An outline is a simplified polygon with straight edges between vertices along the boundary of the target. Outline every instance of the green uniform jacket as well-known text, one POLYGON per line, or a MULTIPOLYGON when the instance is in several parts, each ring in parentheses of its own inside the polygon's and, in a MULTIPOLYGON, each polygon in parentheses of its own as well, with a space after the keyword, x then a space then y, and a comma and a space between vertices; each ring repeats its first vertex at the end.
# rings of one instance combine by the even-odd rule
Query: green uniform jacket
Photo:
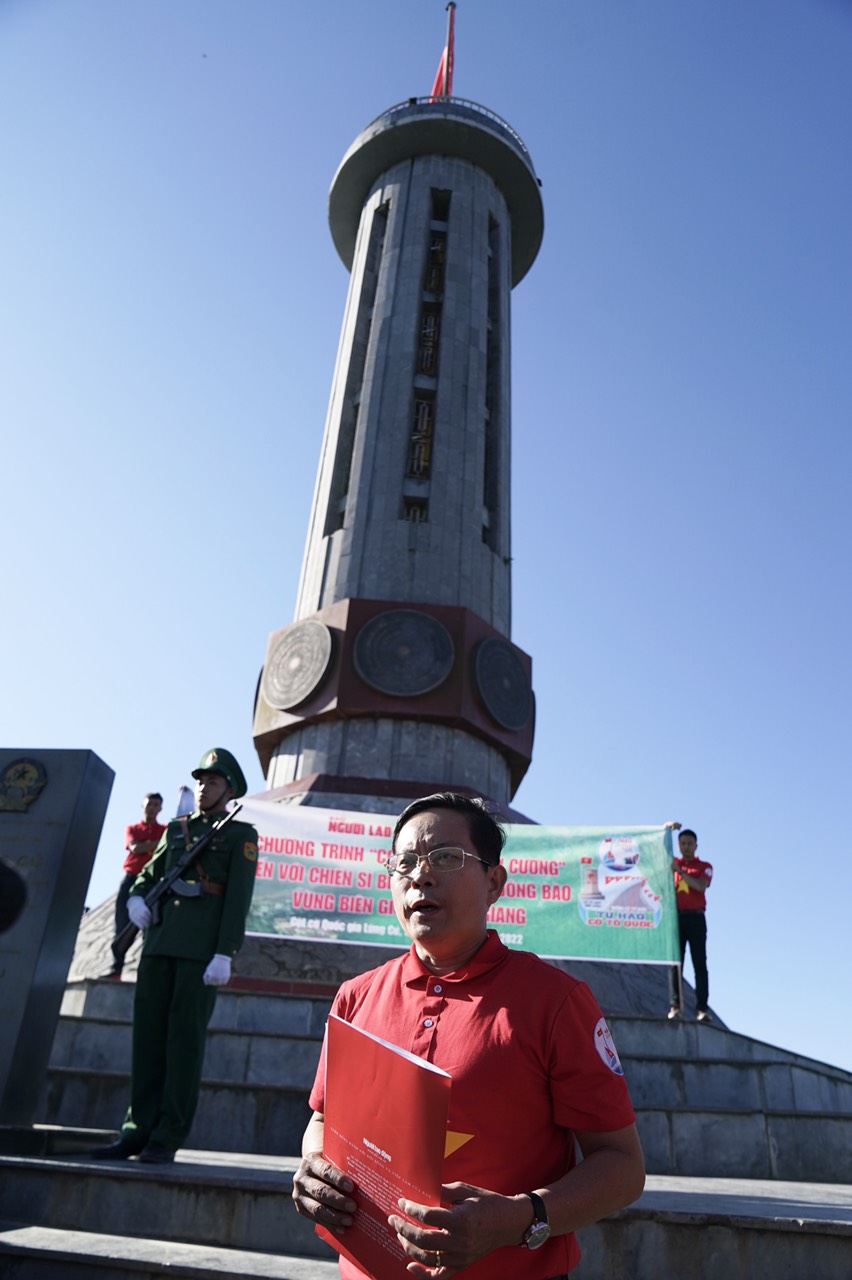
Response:
MULTIPOLYGON (((143 956, 163 956, 209 961, 215 953, 233 957, 241 946, 252 895, 258 855, 256 828, 246 823, 232 821, 208 843, 198 859, 203 875, 191 864, 181 877, 188 883, 206 878, 214 884, 224 886, 222 895, 206 894, 191 898, 170 897, 163 909, 161 923, 147 929, 143 949, 143 956)), ((152 858, 134 882, 130 895, 145 895, 183 853, 185 846, 183 819, 170 822, 152 858)), ((206 817, 194 812, 187 820, 189 845, 209 830, 211 823, 225 816, 223 811, 206 817)))

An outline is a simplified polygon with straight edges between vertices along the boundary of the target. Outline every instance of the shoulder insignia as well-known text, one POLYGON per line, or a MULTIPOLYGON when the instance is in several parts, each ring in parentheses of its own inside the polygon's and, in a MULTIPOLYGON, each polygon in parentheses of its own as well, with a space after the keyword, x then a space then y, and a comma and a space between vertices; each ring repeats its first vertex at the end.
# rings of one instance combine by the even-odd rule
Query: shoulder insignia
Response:
POLYGON ((256 843, 252 842, 245 842, 243 846, 243 857, 250 861, 256 862, 258 857, 258 847, 256 843))

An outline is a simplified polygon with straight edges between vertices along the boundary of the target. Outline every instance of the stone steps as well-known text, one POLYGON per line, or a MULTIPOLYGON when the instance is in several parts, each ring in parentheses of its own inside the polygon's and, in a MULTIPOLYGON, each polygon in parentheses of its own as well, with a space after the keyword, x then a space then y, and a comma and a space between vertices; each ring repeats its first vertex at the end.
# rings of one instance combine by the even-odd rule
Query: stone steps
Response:
MULTIPOLYGON (((151 1168, 131 1162, 106 1166, 67 1150, 62 1158, 0 1156, 0 1274, 12 1280, 134 1280, 167 1274, 197 1280, 332 1280, 338 1273, 333 1253, 294 1212, 288 1195, 295 1160, 240 1156, 218 1152, 181 1152, 174 1166, 151 1168)), ((651 1177, 639 1203, 580 1233, 583 1258, 576 1280, 609 1280, 628 1275, 634 1280, 681 1276, 694 1280, 802 1280, 849 1280, 852 1251, 852 1188, 775 1182, 651 1177)), ((45 1147, 82 1145, 87 1136, 53 1131, 45 1147)))
MULTIPOLYGON (((213 1027, 208 1033, 205 1054, 205 1076, 213 1080, 283 1087, 308 1087, 313 1078, 322 1034, 309 1036, 293 1032, 243 1031, 213 1027)), ((52 1066, 97 1072, 129 1074, 131 1065, 131 1023, 109 1019, 61 1016, 59 1021, 51 1057, 52 1066)))
MULTIPOLYGON (((689 1107, 673 1089, 666 1107, 645 1104, 635 1085, 633 1064, 626 1064, 648 1170, 655 1173, 671 1172, 687 1176, 749 1177, 852 1182, 852 1115, 839 1112, 807 1113, 744 1105, 735 1111, 718 1101, 706 1108, 689 1107)), ((309 1114, 306 1089, 288 1089, 206 1081, 202 1091, 191 1140, 216 1145, 218 1149, 238 1153, 248 1148, 260 1156, 298 1151, 309 1114)), ((65 1126, 99 1127, 112 1119, 117 1128, 127 1103, 129 1077, 54 1069, 50 1073, 50 1105, 45 1122, 65 1126)))
MULTIPOLYGON (((307 1097, 313 1078, 329 1004, 329 1000, 282 997, 227 991, 219 993, 207 1040, 203 1084, 192 1136, 194 1145, 236 1152, 250 1150, 264 1155, 298 1151, 309 1112, 307 1097)), ((67 988, 38 1116, 44 1123, 72 1127, 119 1127, 128 1103, 134 983, 87 980, 67 988)))
MULTIPOLYGON (((229 987, 219 991, 210 1026, 211 1030, 226 1030, 284 1035, 301 1035, 321 1038, 331 1002, 330 998, 293 994, 264 993, 258 994, 229 987)), ((60 1012, 67 1017, 88 1018, 131 1024, 132 1020, 135 982, 86 979, 67 985, 60 1012)))
POLYGON ((690 1107, 699 1099, 703 1110, 743 1111, 763 1110, 776 1113, 819 1114, 831 1113, 852 1115, 852 1080, 835 1079, 818 1070, 785 1063, 733 1061, 725 1058, 688 1061, 650 1057, 623 1057, 632 1099, 636 1107, 668 1107, 679 1110, 690 1107))
POLYGON ((578 1280, 676 1280, 848 1280, 852 1270, 852 1186, 843 1187, 714 1178, 686 1179, 650 1176, 644 1195, 637 1204, 579 1233, 584 1258, 575 1274, 578 1280))
POLYGON ((137 1161, 103 1162, 87 1158, 88 1135, 78 1132, 77 1151, 66 1150, 75 1143, 65 1140, 66 1151, 60 1156, 0 1155, 0 1220, 55 1229, 134 1238, 152 1234, 153 1223, 160 1239, 190 1245, 329 1260, 333 1252, 315 1235, 310 1224, 295 1213, 290 1197, 297 1158, 272 1158, 207 1151, 185 1151, 169 1166, 146 1166, 137 1161))
MULTIPOLYGON (((701 1099, 704 1109, 737 1110, 762 1109, 775 1112, 852 1113, 852 1075, 802 1060, 780 1061, 726 1056, 689 1059, 662 1054, 647 1056, 648 1045, 643 1056, 621 1053, 627 1065, 631 1094, 638 1107, 688 1107, 691 1099, 701 1099)), ((315 1036, 213 1029, 209 1034, 205 1062, 205 1079, 215 1083, 297 1091, 309 1091, 315 1070, 320 1040, 315 1036)), ((104 1019, 61 1018, 52 1055, 52 1071, 67 1077, 100 1075, 118 1079, 123 1089, 130 1070, 130 1023, 104 1019)), ((625 1020, 614 1020, 619 1047, 624 1037, 625 1020)), ((723 1033, 730 1044, 733 1033, 723 1033)), ((715 1044, 720 1054, 727 1046, 715 1044)))
POLYGON ((620 1056, 629 1058, 647 1056, 660 1059, 676 1059, 692 1061, 719 1060, 753 1063, 787 1064, 821 1072, 834 1079, 852 1082, 852 1073, 837 1067, 792 1051, 781 1048, 714 1024, 702 1024, 687 1020, 670 1022, 664 1017, 608 1015, 608 1023, 617 1033, 617 1043, 620 1056))
POLYGON ((219 1276, 241 1280, 338 1280, 339 1270, 336 1262, 265 1254, 148 1239, 24 1225, 0 1222, 0 1273, 7 1280, 158 1280, 168 1268, 168 1275, 187 1280, 214 1280, 219 1276))
MULTIPOLYGON (((650 1172, 852 1182, 852 1074, 716 1026, 645 1017, 610 1019, 631 1090, 650 1172)), ((314 1075, 329 999, 226 991, 220 993, 210 1030, 201 1097, 191 1139, 195 1147, 274 1156, 298 1150, 308 1114, 307 1095, 314 1075)), ((133 984, 90 981, 68 987, 38 1119, 50 1124, 96 1128, 119 1125, 128 1099, 133 984)))
POLYGON ((707 1177, 769 1179, 802 1182, 852 1184, 852 1115, 808 1115, 784 1113, 683 1110, 655 1110, 636 1108, 637 1124, 649 1173, 672 1174, 687 1177, 707 1177))
MULTIPOLYGON (((310 1114, 307 1087, 280 1087, 218 1081, 207 1078, 203 1083, 191 1138, 194 1143, 234 1152, 249 1150, 266 1155, 300 1150, 302 1134, 310 1114)), ((46 1088, 39 1114, 44 1123, 73 1127, 101 1128, 110 1125, 117 1131, 128 1106, 130 1074, 53 1067, 48 1070, 46 1088)))

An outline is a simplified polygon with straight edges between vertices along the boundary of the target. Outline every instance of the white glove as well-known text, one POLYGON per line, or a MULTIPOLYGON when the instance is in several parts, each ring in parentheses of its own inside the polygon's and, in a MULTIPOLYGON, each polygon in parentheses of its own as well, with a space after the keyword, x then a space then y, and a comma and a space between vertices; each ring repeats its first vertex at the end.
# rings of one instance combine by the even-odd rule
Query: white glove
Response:
POLYGON ((138 895, 130 896, 127 903, 127 909, 128 915, 133 924, 139 929, 144 931, 150 926, 152 918, 152 913, 142 897, 138 895))
POLYGON ((203 981, 205 985, 221 986, 227 984, 230 979, 232 963, 230 957, 220 954, 215 954, 203 974, 203 981))

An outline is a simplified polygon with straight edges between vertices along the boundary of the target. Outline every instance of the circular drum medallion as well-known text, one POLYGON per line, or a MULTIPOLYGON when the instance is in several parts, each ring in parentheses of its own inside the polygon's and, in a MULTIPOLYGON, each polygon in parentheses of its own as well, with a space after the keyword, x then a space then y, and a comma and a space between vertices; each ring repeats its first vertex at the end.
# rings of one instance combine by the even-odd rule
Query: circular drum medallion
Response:
POLYGON ((295 624, 285 630, 276 641, 262 676, 262 694, 268 705, 281 710, 290 710, 301 704, 323 684, 328 672, 332 655, 332 634, 326 625, 316 620, 306 620, 295 624))
POLYGON ((354 665, 361 679, 381 693, 401 697, 410 697, 425 694, 440 686, 450 674, 455 656, 453 641, 447 629, 431 615, 413 610, 395 609, 378 615, 365 624, 355 639, 353 654, 354 665))
POLYGON ((530 717, 532 709, 532 693, 528 676, 511 645, 501 639, 489 638, 480 642, 474 653, 474 677, 477 690, 490 716, 503 728, 514 731, 524 728, 530 717))

